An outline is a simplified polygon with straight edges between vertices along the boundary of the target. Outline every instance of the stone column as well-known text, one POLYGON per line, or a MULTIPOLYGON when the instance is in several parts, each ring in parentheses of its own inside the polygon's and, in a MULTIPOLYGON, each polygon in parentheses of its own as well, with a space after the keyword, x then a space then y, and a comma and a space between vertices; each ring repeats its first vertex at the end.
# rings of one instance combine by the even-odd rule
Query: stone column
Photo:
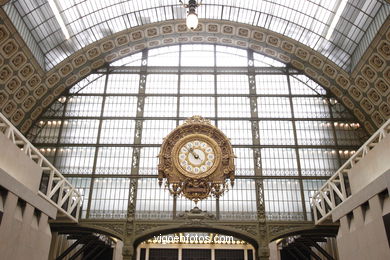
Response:
POLYGON ((268 244, 264 246, 258 246, 260 247, 256 250, 257 252, 257 256, 258 260, 269 260, 270 252, 268 245, 268 244))
POLYGON ((130 242, 128 241, 125 242, 125 244, 123 248, 123 260, 135 260, 136 256, 136 254, 133 246, 131 242, 131 244, 127 243, 126 242, 130 242))
POLYGON ((134 220, 132 212, 129 209, 125 230, 125 237, 123 243, 123 260, 135 260, 136 258, 136 251, 134 247, 134 220))

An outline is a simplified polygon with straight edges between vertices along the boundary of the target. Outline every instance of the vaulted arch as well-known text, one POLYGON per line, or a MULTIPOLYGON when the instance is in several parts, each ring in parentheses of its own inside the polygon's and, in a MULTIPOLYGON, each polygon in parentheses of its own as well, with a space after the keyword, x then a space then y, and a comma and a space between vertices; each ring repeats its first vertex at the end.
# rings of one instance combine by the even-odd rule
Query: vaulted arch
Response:
POLYGON ((215 20, 201 20, 198 28, 195 32, 188 31, 183 20, 154 23, 119 32, 87 46, 63 61, 48 72, 44 72, 36 63, 27 61, 34 59, 22 42, 10 29, 12 25, 4 19, 0 25, 0 51, 1 55, 0 64, 4 64, 0 71, 0 105, 1 111, 25 134, 33 124, 51 103, 55 101, 62 93, 95 70, 104 66, 109 63, 147 48, 151 48, 183 43, 199 43, 218 44, 250 49, 288 64, 304 73, 330 91, 351 111, 370 133, 374 132, 390 115, 390 99, 388 95, 390 91, 390 56, 389 52, 390 40, 390 30, 385 26, 390 24, 389 18, 382 28, 380 35, 382 39, 376 48, 366 55, 367 64, 361 62, 357 69, 351 75, 317 52, 302 44, 292 39, 268 30, 257 27, 239 23, 215 20))

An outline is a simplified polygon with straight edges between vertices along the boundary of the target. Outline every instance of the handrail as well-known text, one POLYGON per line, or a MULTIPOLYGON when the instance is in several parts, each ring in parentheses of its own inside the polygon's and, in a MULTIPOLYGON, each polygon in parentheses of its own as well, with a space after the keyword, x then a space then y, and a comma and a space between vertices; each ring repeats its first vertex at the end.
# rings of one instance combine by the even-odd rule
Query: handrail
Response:
POLYGON ((351 196, 351 190, 350 190, 348 173, 354 165, 367 155, 367 153, 371 150, 390 133, 390 119, 382 125, 343 165, 339 169, 312 197, 312 206, 315 224, 320 224, 331 215, 333 210, 344 201, 351 196))
POLYGON ((78 222, 79 215, 81 207, 82 199, 81 195, 55 167, 23 136, 1 112, 0 115, 0 131, 20 149, 25 154, 39 166, 42 168, 42 178, 38 194, 57 208, 62 213, 73 221, 78 222))

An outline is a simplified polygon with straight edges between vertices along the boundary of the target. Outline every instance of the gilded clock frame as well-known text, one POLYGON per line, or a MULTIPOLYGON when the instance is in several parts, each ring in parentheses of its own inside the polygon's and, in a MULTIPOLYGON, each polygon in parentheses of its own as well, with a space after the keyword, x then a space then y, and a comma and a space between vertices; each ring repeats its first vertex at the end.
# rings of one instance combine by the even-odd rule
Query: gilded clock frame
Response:
POLYGON ((196 202, 212 195, 219 198, 228 188, 229 184, 233 187, 235 170, 234 161, 235 158, 230 140, 225 136, 221 130, 211 124, 209 120, 205 119, 200 116, 193 116, 185 121, 183 124, 175 128, 164 140, 160 150, 159 156, 158 173, 159 184, 162 185, 164 178, 165 183, 171 194, 175 196, 182 195, 196 202), (179 162, 179 150, 187 141, 195 139, 200 139, 205 141, 214 149, 215 155, 215 160, 213 166, 206 172, 199 174, 192 174, 182 168, 179 162))

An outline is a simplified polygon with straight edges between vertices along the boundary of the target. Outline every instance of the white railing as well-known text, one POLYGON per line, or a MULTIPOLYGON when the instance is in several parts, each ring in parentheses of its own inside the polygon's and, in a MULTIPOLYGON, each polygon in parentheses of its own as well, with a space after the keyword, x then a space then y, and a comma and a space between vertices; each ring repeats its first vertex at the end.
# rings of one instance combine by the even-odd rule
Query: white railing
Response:
POLYGON ((78 222, 82 199, 81 195, 51 163, 40 153, 38 149, 33 146, 0 112, 0 131, 18 147, 24 153, 42 168, 42 178, 38 194, 56 207, 58 211, 68 217, 71 221, 78 222))
POLYGON ((312 206, 315 224, 319 224, 329 217, 334 209, 344 201, 351 196, 351 193, 349 184, 348 173, 354 165, 360 161, 371 150, 390 133, 390 119, 379 129, 361 146, 357 152, 352 155, 346 163, 332 176, 330 178, 312 197, 312 206))

